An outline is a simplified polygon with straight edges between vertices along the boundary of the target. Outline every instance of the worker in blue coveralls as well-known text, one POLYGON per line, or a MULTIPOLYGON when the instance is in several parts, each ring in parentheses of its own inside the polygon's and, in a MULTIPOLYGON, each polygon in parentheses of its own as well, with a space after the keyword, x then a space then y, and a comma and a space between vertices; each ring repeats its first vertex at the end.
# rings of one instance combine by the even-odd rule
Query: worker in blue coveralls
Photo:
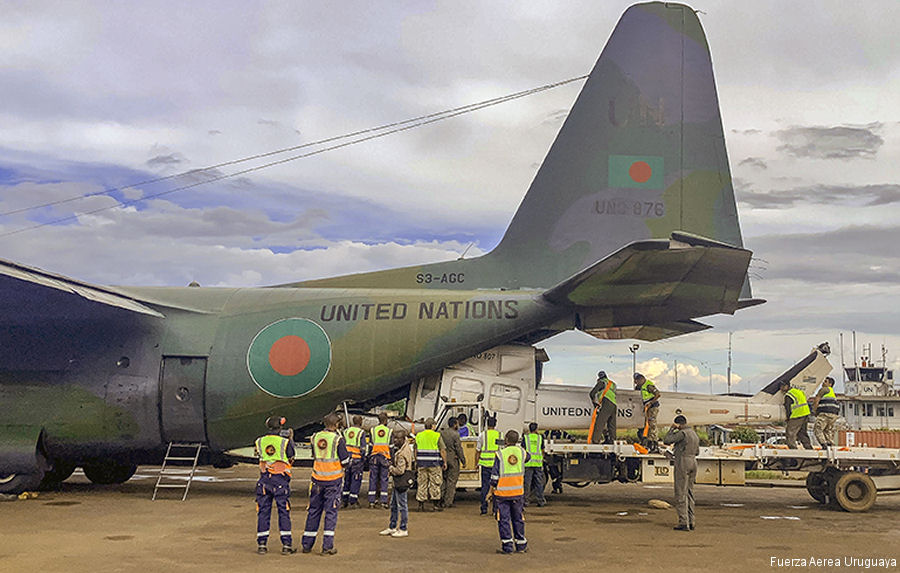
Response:
POLYGON ((271 513, 273 500, 277 507, 280 536, 282 544, 282 554, 292 554, 297 552, 292 546, 292 539, 290 509, 290 490, 291 470, 295 452, 292 440, 280 434, 286 422, 284 417, 274 416, 266 419, 267 434, 257 439, 255 443, 255 453, 259 460, 260 475, 256 488, 256 499, 258 516, 257 539, 257 554, 267 554, 267 543, 270 532, 271 513))
POLYGON ((490 478, 491 489, 488 496, 494 499, 494 513, 498 521, 498 530, 502 547, 496 551, 502 554, 527 552, 527 541, 525 537, 524 510, 524 465, 530 461, 530 454, 517 444, 520 435, 514 430, 509 430, 505 435, 505 445, 496 455, 490 478))
POLYGON ((339 504, 341 497, 344 468, 350 461, 350 455, 345 445, 344 439, 338 431, 339 416, 333 413, 326 416, 323 421, 325 429, 315 434, 312 439, 314 462, 311 477, 308 514, 302 541, 302 553, 309 553, 315 542, 321 517, 324 511, 322 555, 332 555, 338 553, 334 546, 334 538, 339 504))
POLYGON ((344 430, 345 446, 352 457, 344 480, 343 501, 342 507, 352 509, 359 509, 358 496, 364 470, 364 458, 367 448, 367 436, 362 427, 362 416, 356 414, 352 419, 352 425, 344 430))

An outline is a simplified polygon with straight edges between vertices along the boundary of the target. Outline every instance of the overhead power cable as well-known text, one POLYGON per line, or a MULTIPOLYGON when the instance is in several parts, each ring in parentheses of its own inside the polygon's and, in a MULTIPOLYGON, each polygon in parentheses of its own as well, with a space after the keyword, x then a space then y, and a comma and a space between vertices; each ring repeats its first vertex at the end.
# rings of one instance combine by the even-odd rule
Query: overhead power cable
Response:
POLYGON ((250 156, 176 174, 151 179, 120 187, 109 188, 104 190, 0 213, 0 217, 27 211, 71 202, 95 196, 105 195, 131 187, 150 184, 190 175, 198 175, 224 167, 230 166, 355 137, 349 141, 240 170, 231 173, 213 176, 201 181, 146 195, 135 199, 119 201, 115 204, 74 214, 38 224, 2 233, 0 238, 76 219, 82 216, 94 214, 118 207, 124 207, 144 201, 215 182, 239 176, 282 164, 419 127, 538 93, 587 78, 588 74, 463 106, 462 106, 413 118, 323 139, 308 143, 250 156))

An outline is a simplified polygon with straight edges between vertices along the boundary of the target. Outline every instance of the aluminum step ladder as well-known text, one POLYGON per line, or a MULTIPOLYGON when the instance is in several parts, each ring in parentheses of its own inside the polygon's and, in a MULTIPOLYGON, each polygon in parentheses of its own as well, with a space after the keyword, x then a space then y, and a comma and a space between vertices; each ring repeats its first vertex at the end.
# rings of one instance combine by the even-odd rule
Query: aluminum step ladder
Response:
POLYGON ((204 445, 203 443, 184 443, 170 442, 167 449, 154 489, 152 498, 155 502, 160 489, 184 489, 181 501, 185 501, 197 467, 200 453, 204 445), (190 463, 190 468, 186 465, 190 463))

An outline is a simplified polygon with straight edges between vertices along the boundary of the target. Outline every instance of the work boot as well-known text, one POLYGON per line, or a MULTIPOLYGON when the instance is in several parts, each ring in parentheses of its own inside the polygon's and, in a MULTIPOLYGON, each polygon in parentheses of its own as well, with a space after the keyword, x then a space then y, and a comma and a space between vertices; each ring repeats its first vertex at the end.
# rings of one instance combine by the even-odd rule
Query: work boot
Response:
POLYGON ((333 555, 337 554, 337 550, 336 548, 333 548, 329 549, 323 549, 322 551, 322 555, 333 555))
POLYGON ((312 548, 310 547, 303 546, 301 550, 302 553, 306 554, 310 553, 312 548))
POLYGON ((420 512, 424 512, 425 510, 425 506, 423 501, 419 501, 418 504, 418 509, 416 509, 420 512))
POLYGON ((433 507, 432 511, 436 511, 440 512, 443 511, 444 508, 441 506, 439 502, 435 501, 434 503, 433 501, 433 507))
POLYGON ((281 551, 282 555, 284 555, 295 554, 298 550, 289 545, 284 545, 281 551))
POLYGON ((349 505, 347 500, 344 500, 342 503, 341 507, 342 509, 346 509, 348 506, 349 505))
POLYGON ((267 546, 264 544, 259 544, 257 548, 257 553, 261 555, 263 555, 267 553, 267 546))

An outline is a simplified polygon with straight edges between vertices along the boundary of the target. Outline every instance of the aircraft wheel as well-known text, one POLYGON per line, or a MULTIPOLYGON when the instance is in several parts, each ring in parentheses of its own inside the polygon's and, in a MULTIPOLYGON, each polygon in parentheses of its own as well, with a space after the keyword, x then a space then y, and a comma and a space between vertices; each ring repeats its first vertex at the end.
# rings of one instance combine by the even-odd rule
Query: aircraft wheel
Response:
POLYGON ((588 486, 591 482, 587 481, 589 482, 562 482, 568 485, 577 488, 583 488, 588 486))
POLYGON ((43 478, 40 483, 39 489, 44 490, 56 488, 65 480, 72 475, 76 467, 76 463, 64 460, 55 459, 52 463, 52 468, 45 473, 43 478))
POLYGON ((806 488, 810 495, 818 502, 824 504, 827 502, 828 487, 827 480, 822 472, 810 472, 806 479, 806 488))
POLYGON ((93 483, 103 485, 124 483, 133 476, 137 468, 134 464, 123 463, 107 460, 105 460, 83 465, 83 469, 86 476, 93 483))
POLYGON ((836 503, 844 510, 850 512, 861 512, 870 509, 874 503, 877 495, 877 489, 873 480, 867 475, 857 472, 844 472, 836 479, 834 496, 836 503))

